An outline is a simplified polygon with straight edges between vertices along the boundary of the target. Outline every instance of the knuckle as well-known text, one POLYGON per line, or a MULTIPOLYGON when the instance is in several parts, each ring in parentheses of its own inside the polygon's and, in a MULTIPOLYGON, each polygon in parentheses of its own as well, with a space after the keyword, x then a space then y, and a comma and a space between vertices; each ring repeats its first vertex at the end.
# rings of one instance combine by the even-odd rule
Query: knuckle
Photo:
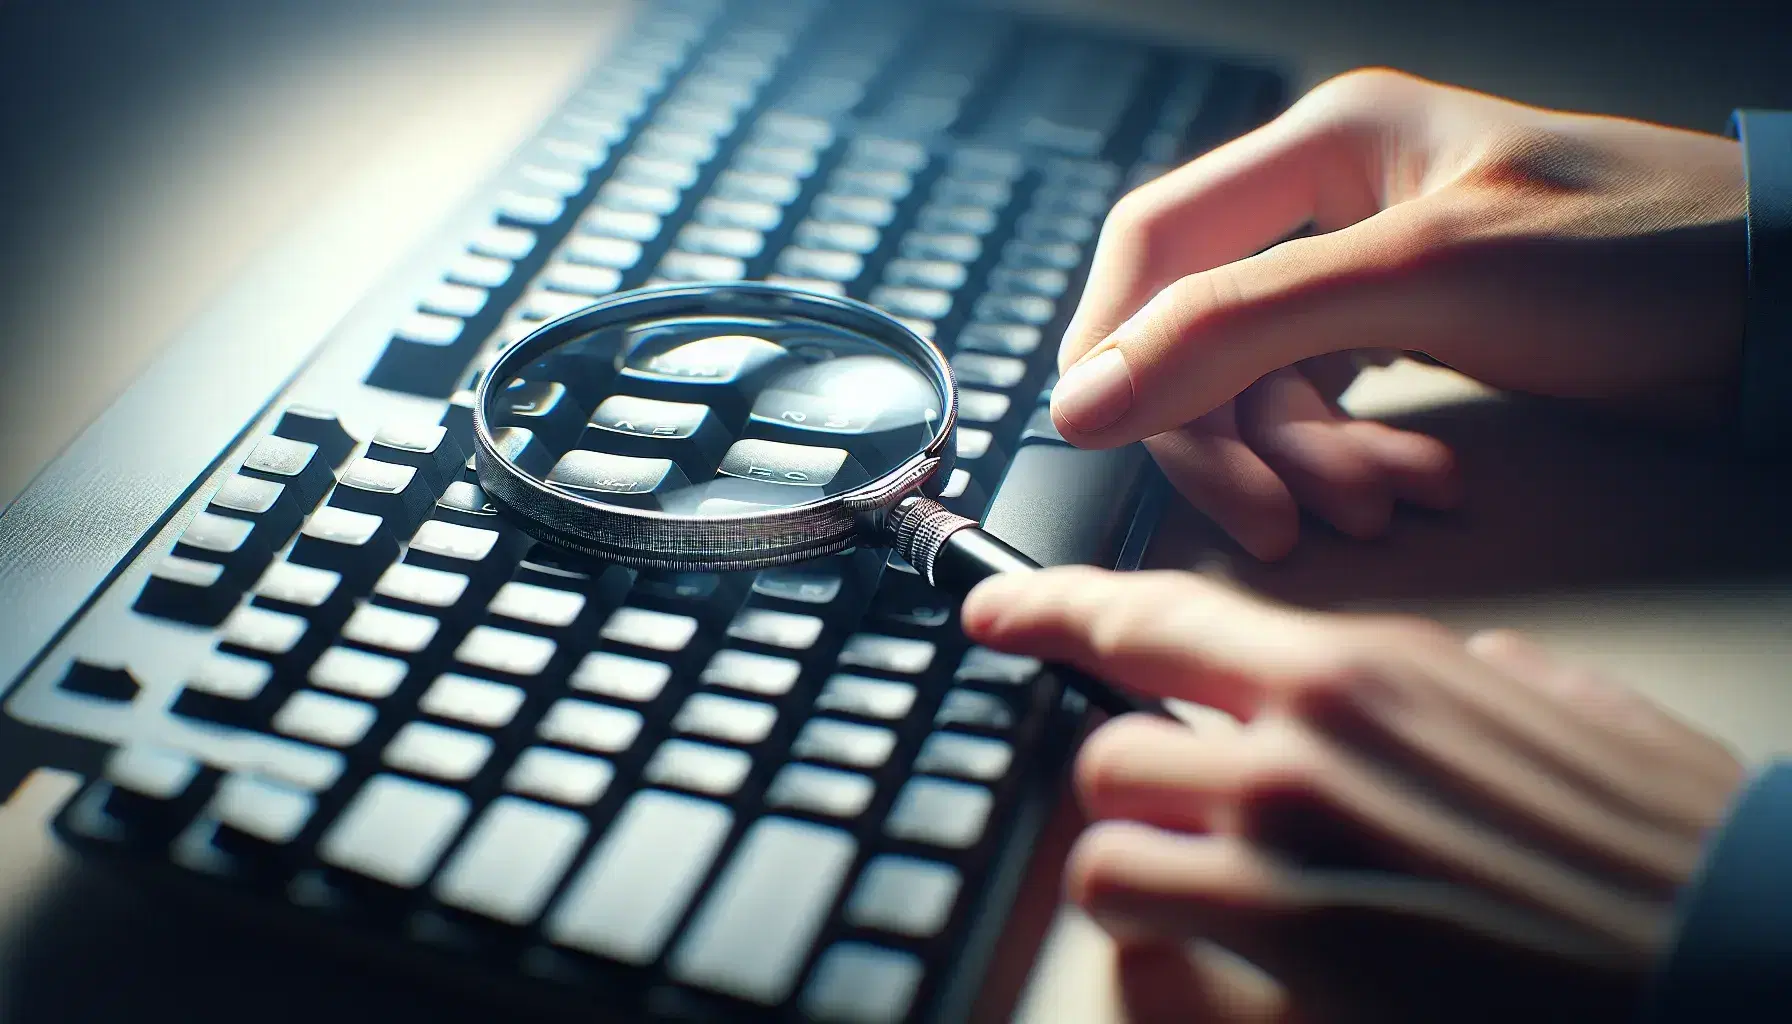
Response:
POLYGON ((1322 791, 1328 767, 1321 747, 1305 730, 1290 722, 1279 728, 1262 730, 1256 736, 1258 748, 1249 765, 1240 775, 1237 797, 1242 806, 1259 805, 1287 795, 1311 796, 1322 791))
POLYGON ((1384 66, 1364 66, 1345 71, 1324 80, 1309 92, 1317 104, 1335 111, 1350 111, 1375 108, 1391 100, 1403 98, 1425 83, 1415 76, 1384 66))

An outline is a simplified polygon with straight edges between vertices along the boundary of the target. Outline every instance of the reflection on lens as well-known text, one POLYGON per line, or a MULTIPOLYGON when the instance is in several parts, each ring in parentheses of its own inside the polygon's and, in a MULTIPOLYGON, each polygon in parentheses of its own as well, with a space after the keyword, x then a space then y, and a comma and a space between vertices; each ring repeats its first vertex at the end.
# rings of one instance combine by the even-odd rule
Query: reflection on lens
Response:
POLYGON ((801 505, 831 497, 889 473, 929 444, 944 414, 944 398, 925 373, 905 356, 873 340, 810 321, 705 317, 661 321, 591 333, 543 356, 502 387, 493 412, 493 432, 519 469, 565 492, 608 504, 683 514, 722 515, 801 505))

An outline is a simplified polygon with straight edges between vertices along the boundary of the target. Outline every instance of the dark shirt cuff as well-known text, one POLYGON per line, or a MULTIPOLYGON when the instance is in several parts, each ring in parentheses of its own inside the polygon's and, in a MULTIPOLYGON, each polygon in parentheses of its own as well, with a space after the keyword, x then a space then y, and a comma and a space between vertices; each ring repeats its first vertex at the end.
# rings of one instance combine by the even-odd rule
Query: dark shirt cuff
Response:
POLYGON ((1677 909, 1677 925, 1642 1018, 1646 1024, 1785 1022, 1792 999, 1792 761, 1770 766, 1742 791, 1722 829, 1712 837, 1701 867, 1682 892, 1677 909))
POLYGON ((1736 110, 1731 118, 1730 133, 1741 141, 1747 199, 1748 276, 1746 321, 1743 354, 1740 423, 1745 444, 1756 452, 1780 449, 1792 442, 1792 112, 1736 110))

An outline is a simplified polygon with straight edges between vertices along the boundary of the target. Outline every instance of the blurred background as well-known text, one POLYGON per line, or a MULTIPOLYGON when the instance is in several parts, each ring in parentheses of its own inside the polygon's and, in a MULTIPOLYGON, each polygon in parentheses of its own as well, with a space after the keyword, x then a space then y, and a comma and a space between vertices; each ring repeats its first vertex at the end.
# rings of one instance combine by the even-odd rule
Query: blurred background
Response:
MULTIPOLYGON (((322 332, 515 144, 579 71, 617 9, 613 0, 254 0, 0 0, 0 350, 8 360, 0 376, 0 506, 7 502, 173 338, 202 315, 230 317, 245 346, 299 343, 322 332)), ((1283 62, 1299 88, 1356 65, 1382 64, 1523 99, 1720 131, 1733 105, 1792 105, 1792 71, 1772 3, 1503 0, 1105 0, 1033 0, 1013 5, 1084 17, 1095 11, 1143 30, 1250 52, 1283 62)))

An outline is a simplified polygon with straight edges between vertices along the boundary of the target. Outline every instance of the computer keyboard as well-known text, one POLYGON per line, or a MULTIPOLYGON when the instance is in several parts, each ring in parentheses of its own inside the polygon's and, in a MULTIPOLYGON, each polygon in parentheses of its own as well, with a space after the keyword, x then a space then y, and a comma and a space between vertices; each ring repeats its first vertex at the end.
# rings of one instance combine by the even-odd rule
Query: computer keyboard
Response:
MULTIPOLYGON (((1043 562, 1131 565, 1152 524, 1150 465, 1136 447, 1091 453, 1065 446, 1046 415, 1058 333, 1071 313, 1104 214, 1123 191, 1266 119, 1283 99, 1278 75, 1213 56, 1102 36, 1089 28, 953 4, 684 1, 645 3, 575 91, 456 222, 456 237, 335 334, 215 462, 12 690, 6 712, 19 723, 103 744, 104 755, 55 823, 59 836, 86 854, 209 893, 261 921, 314 923, 332 940, 400 955, 424 971, 481 982, 509 1003, 566 1018, 960 1020, 977 994, 1034 838, 1067 766, 1082 709, 1037 662, 970 646, 953 607, 899 560, 869 549, 760 573, 672 573, 575 563, 532 541, 492 509, 471 471, 471 387, 496 355, 536 326, 624 288, 675 281, 770 279, 873 302, 941 344, 963 390, 958 466, 943 500, 1043 562)), ((591 413, 568 396, 529 393, 503 410, 521 460, 536 433, 579 428, 591 413)))

